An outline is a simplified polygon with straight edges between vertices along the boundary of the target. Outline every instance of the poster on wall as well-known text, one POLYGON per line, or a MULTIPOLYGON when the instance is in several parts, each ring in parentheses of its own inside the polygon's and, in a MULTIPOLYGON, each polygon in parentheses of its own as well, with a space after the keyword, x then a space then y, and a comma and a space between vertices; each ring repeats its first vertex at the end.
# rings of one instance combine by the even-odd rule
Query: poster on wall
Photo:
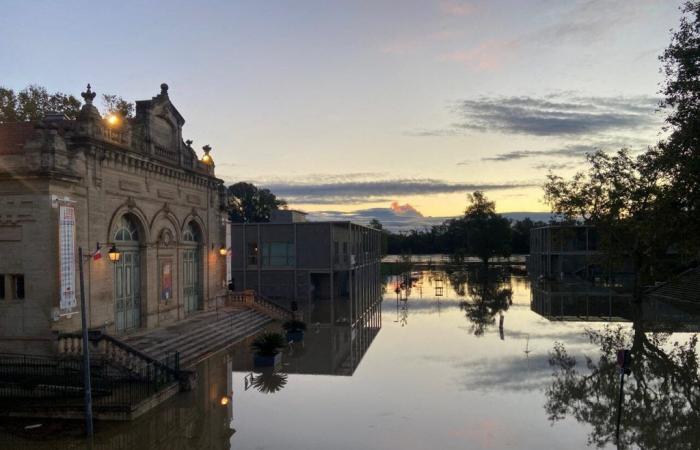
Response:
POLYGON ((75 287, 76 270, 75 241, 75 210, 73 206, 65 205, 59 206, 59 247, 60 269, 60 301, 59 306, 61 314, 71 314, 77 306, 75 287))
POLYGON ((172 298, 172 260, 162 260, 161 263, 161 294, 160 296, 161 300, 166 301, 172 298))

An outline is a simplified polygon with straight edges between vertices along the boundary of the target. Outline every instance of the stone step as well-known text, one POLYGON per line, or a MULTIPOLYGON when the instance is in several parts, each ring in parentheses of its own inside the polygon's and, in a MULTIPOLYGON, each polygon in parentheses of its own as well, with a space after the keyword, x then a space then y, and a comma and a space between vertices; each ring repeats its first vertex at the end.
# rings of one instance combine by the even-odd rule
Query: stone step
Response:
MULTIPOLYGON (((220 314, 218 319, 215 313, 204 313, 202 316, 197 318, 199 323, 206 320, 211 321, 207 325, 196 327, 197 323, 192 323, 188 328, 192 330, 192 333, 180 333, 175 338, 169 339, 164 339, 161 343, 160 341, 152 342, 157 339, 153 335, 145 336, 140 336, 135 339, 129 339, 125 340, 126 343, 153 357, 153 354, 160 353, 161 349, 165 348, 169 351, 178 350, 178 346, 192 338, 193 333, 199 334, 208 329, 214 328, 218 327, 220 322, 230 321, 231 317, 220 314)), ((235 313, 236 320, 243 320, 254 315, 254 311, 247 310, 235 313)))
POLYGON ((227 322, 223 324, 213 324, 205 329, 199 329, 196 334, 188 336, 188 342, 178 348, 174 347, 165 347, 161 346, 158 350, 152 350, 148 355, 156 359, 160 359, 165 357, 168 351, 179 351, 181 364, 184 368, 188 361, 203 353, 208 353, 215 347, 219 348, 235 341, 243 334, 247 335, 252 330, 256 330, 260 328, 265 324, 272 320, 265 315, 258 315, 255 317, 240 318, 231 325, 227 322))
POLYGON ((233 335, 222 334, 219 338, 214 341, 209 341, 199 346, 194 348, 185 355, 182 363, 182 367, 188 367, 195 364, 208 356, 229 346, 247 337, 260 331, 271 319, 264 317, 246 327, 239 329, 237 333, 233 335))

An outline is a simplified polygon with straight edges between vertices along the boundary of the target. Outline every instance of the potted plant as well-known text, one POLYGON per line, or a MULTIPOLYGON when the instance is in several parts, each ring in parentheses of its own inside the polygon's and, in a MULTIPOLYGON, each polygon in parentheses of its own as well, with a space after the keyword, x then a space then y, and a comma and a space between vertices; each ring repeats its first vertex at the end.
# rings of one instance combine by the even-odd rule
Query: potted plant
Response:
POLYGON ((285 347, 286 343, 284 336, 279 333, 273 332, 266 332, 256 337, 252 343, 251 348, 254 353, 254 365, 258 367, 273 367, 277 365, 281 362, 281 355, 280 350, 285 347))
POLYGON ((305 323, 299 320, 291 319, 284 323, 283 327, 286 332, 287 342, 298 342, 302 341, 304 337, 304 333, 307 327, 305 323))

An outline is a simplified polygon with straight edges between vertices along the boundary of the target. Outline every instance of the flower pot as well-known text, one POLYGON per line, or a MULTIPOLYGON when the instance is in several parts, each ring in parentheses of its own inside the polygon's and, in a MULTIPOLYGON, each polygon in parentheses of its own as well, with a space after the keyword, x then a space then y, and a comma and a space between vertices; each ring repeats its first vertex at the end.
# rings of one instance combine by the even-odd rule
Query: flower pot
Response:
POLYGON ((288 331, 286 335, 288 343, 289 342, 299 342, 303 341, 304 337, 304 331, 299 331, 296 330, 292 331, 288 331))
POLYGON ((254 366, 259 367, 275 367, 281 363, 282 354, 279 352, 273 356, 269 356, 257 354, 254 355, 254 366))

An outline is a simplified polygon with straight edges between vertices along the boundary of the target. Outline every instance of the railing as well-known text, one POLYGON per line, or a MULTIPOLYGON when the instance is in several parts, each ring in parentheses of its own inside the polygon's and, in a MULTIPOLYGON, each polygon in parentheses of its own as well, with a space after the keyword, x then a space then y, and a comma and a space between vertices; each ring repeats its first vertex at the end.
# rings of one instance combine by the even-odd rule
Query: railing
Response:
MULTIPOLYGON (((29 409, 69 409, 82 407, 84 393, 84 378, 81 359, 11 354, 0 354, 0 404, 6 410, 29 409)), ((138 368, 126 369, 102 357, 91 360, 91 388, 95 410, 110 411, 131 411, 140 403, 164 388, 178 381, 178 377, 168 368, 170 364, 177 364, 172 355, 165 360, 142 365, 138 368)))
POLYGON ((253 290, 246 290, 237 292, 229 292, 222 298, 223 302, 223 306, 229 306, 244 305, 252 308, 275 319, 282 320, 292 319, 295 316, 293 312, 275 303, 253 290))
MULTIPOLYGON (((161 362, 113 337, 99 332, 90 332, 89 339, 91 346, 90 353, 97 358, 103 358, 133 372, 139 372, 142 368, 153 366, 164 372, 168 373, 177 379, 181 379, 187 374, 180 370, 179 363, 179 352, 171 352, 161 362)), ((64 356, 77 357, 82 355, 82 335, 77 333, 68 333, 59 335, 58 342, 58 353, 64 356)))

